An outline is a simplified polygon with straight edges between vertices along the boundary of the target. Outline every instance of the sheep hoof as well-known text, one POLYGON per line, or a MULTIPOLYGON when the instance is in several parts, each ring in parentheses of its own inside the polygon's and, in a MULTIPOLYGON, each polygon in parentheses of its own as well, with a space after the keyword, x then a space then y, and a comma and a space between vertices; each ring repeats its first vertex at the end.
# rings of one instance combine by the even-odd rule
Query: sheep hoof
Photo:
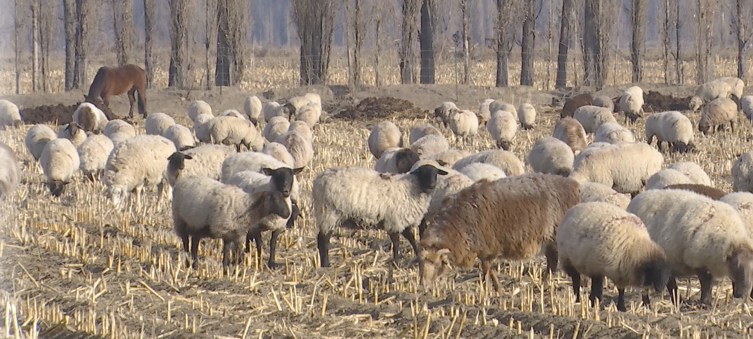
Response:
POLYGON ((276 262, 271 261, 267 263, 267 267, 271 270, 275 270, 281 267, 281 265, 280 264, 276 262))

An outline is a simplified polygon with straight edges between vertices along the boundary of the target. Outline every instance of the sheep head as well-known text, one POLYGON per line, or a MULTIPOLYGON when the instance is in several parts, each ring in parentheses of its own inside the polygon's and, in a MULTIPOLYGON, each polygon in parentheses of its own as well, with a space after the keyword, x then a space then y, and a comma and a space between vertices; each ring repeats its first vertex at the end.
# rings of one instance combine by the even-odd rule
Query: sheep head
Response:
POLYGON ((751 290, 753 290, 753 246, 751 246, 750 242, 744 242, 732 248, 726 260, 729 267, 730 274, 733 281, 733 296, 736 298, 744 298, 751 294, 751 290))
POLYGON ((443 170, 430 165, 423 165, 409 173, 418 177, 419 188, 420 188, 422 192, 427 193, 431 192, 435 188, 437 181, 437 175, 445 175, 448 173, 443 170))
POLYGON ((436 278, 444 274, 447 268, 451 267, 451 263, 449 257, 451 253, 449 249, 445 248, 440 249, 426 248, 418 255, 420 281, 423 287, 433 286, 436 278))

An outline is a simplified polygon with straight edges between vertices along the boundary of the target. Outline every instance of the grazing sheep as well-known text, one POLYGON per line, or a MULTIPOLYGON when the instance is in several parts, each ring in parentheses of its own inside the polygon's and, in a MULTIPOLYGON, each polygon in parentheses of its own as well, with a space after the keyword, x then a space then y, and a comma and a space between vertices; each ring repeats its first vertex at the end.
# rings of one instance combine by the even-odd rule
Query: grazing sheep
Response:
POLYGON ((275 142, 282 144, 286 148, 293 158, 295 162, 295 167, 305 167, 310 165, 314 157, 314 150, 310 140, 306 136, 301 133, 290 131, 280 136, 275 142))
POLYGON ((248 194, 239 188, 231 185, 226 185, 209 178, 196 176, 190 176, 177 181, 173 194, 172 207, 174 226, 174 230, 181 239, 185 253, 189 253, 189 236, 191 237, 190 252, 193 262, 193 268, 197 269, 197 256, 199 244, 202 238, 219 238, 223 240, 223 266, 228 266, 230 262, 230 246, 235 246, 234 261, 239 264, 242 253, 241 240, 258 221, 266 217, 274 214, 286 219, 290 216, 291 211, 283 195, 276 191, 263 191, 252 194, 248 194))
POLYGON ((672 164, 667 167, 669 169, 674 169, 679 171, 683 173, 691 179, 692 183, 706 185, 711 187, 711 182, 710 178, 706 172, 699 165, 694 162, 690 161, 686 161, 682 162, 676 162, 672 164))
POLYGON ((419 139, 427 135, 433 135, 444 136, 440 131, 430 123, 426 123, 421 125, 411 128, 409 136, 409 144, 413 144, 419 139))
POLYGON ((677 184, 690 184, 694 182, 690 177, 680 171, 675 169, 665 168, 653 174, 646 182, 645 190, 658 189, 662 189, 667 186, 677 184))
POLYGON ((120 119, 116 119, 114 120, 108 121, 104 129, 104 136, 110 137, 114 134, 119 132, 121 133, 125 133, 132 137, 136 135, 135 128, 130 124, 120 119))
POLYGON ((585 148, 587 144, 587 138, 586 133, 582 125, 576 120, 570 117, 566 117, 559 120, 555 125, 552 136, 566 143, 570 147, 574 154, 576 154, 585 148))
POLYGON ((0 127, 4 130, 7 126, 18 127, 23 123, 18 107, 10 101, 0 99, 0 127))
POLYGON ((188 108, 188 115, 190 119, 194 122, 196 122, 196 118, 201 114, 205 114, 213 116, 212 109, 209 104, 202 100, 194 100, 188 108))
POLYGON ((533 145, 531 150, 526 157, 534 172, 559 175, 567 177, 571 172, 574 159, 574 154, 567 144, 557 138, 551 137, 545 137, 536 141, 533 145))
POLYGON ((644 143, 623 143, 597 149, 584 157, 574 168, 569 177, 579 182, 590 181, 604 184, 613 188, 620 193, 628 193, 635 195, 642 189, 649 177, 660 170, 664 159, 661 153, 644 143))
POLYGON ((381 173, 397 173, 397 174, 409 172, 415 163, 419 161, 419 156, 417 153, 410 149, 395 147, 383 152, 381 157, 375 162, 374 170, 381 173))
POLYGON ((244 102, 244 109, 245 113, 254 124, 257 125, 261 116, 262 110, 262 103, 260 99, 256 96, 248 96, 244 102))
MULTIPOLYGON (((557 247, 562 268, 571 277, 573 289, 576 296, 576 302, 580 302, 580 291, 581 274, 591 278, 591 291, 589 298, 593 306, 595 299, 602 300, 604 277, 611 279, 618 290, 617 309, 623 312, 627 311, 624 299, 625 287, 632 286, 638 287, 651 286, 659 293, 667 285, 671 272, 665 253, 659 245, 652 241, 644 224, 639 217, 611 204, 603 202, 590 202, 578 204, 569 209, 560 222, 556 236, 557 247)), ((643 306, 651 305, 647 291, 643 296, 643 306)))
POLYGON ((444 204, 434 219, 434 223, 421 237, 422 252, 419 256, 419 268, 421 283, 426 286, 443 273, 446 263, 459 266, 470 267, 478 256, 485 281, 491 280, 495 289, 499 292, 500 286, 495 274, 491 270, 491 261, 498 257, 511 260, 531 259, 544 247, 547 260, 548 271, 553 272, 557 265, 557 252, 555 240, 557 225, 568 209, 579 202, 579 186, 575 181, 558 176, 534 173, 504 178, 491 182, 482 180, 460 191, 444 204))
POLYGON ((442 152, 446 151, 450 149, 449 143, 446 138, 442 135, 429 134, 424 136, 420 138, 410 145, 410 149, 417 153, 420 156, 428 155, 442 152))
POLYGON ((175 124, 167 128, 164 132, 163 136, 170 140, 174 143, 177 150, 182 151, 191 148, 195 147, 195 142, 194 137, 190 129, 184 126, 179 124, 175 124))
POLYGON ((607 186, 602 184, 589 182, 582 182, 580 185, 580 203, 591 202, 603 202, 610 203, 623 209, 626 209, 631 200, 629 196, 618 192, 607 186))
POLYGON ((560 118, 573 117, 575 111, 579 108, 583 106, 592 105, 593 97, 592 95, 587 93, 583 93, 567 99, 560 113, 560 118))
POLYGON ((121 142, 133 137, 133 136, 130 135, 124 132, 114 132, 116 133, 112 133, 109 137, 113 144, 114 145, 116 145, 121 142))
POLYGON ((740 192, 738 191, 753 192, 753 150, 740 155, 733 165, 731 171, 733 178, 733 191, 740 192))
POLYGON ((190 176, 204 176, 216 180, 220 180, 223 161, 228 157, 236 153, 232 147, 221 145, 214 145, 208 144, 183 151, 173 152, 167 159, 166 175, 168 184, 173 187, 179 178, 190 176))
POLYGON ((634 214, 641 218, 646 227, 658 222, 663 222, 667 212, 676 205, 700 196, 697 193, 686 190, 676 190, 672 189, 662 190, 648 190, 641 193, 634 197, 627 206, 626 211, 634 214))
POLYGON ((309 103, 297 109, 295 115, 294 114, 295 121, 300 121, 306 123, 312 129, 319 121, 321 114, 321 107, 314 102, 309 102, 309 103))
POLYGON ((459 110, 455 103, 451 102, 443 102, 439 107, 435 108, 434 113, 435 117, 439 119, 446 128, 450 122, 451 117, 459 110))
POLYGON ((319 107, 321 111, 322 100, 321 102, 321 97, 319 94, 315 93, 308 92, 302 96, 307 99, 310 103, 314 103, 319 106, 319 107))
POLYGON ((389 234, 393 247, 393 262, 396 263, 399 257, 399 235, 402 234, 410 243, 417 256, 420 251, 414 237, 413 228, 419 224, 428 208, 432 191, 436 187, 438 175, 447 175, 445 171, 429 165, 424 165, 406 174, 385 175, 372 170, 359 167, 336 167, 326 169, 314 179, 312 188, 313 208, 316 221, 319 231, 317 238, 321 267, 329 267, 328 249, 330 237, 335 229, 342 226, 351 226, 376 227, 384 229, 389 234))
POLYGON ((87 137, 86 131, 85 131, 75 122, 71 122, 71 123, 61 126, 56 137, 60 138, 64 138, 68 139, 72 142, 75 147, 77 147, 85 141, 87 137))
POLYGON ((13 151, 5 143, 0 143, 0 199, 10 195, 20 183, 22 178, 22 173, 20 165, 13 151))
POLYGON ((44 148, 49 141, 57 138, 57 134, 49 126, 42 124, 37 124, 30 128, 25 136, 24 143, 28 151, 33 157, 35 161, 38 161, 44 148))
POLYGON ((269 155, 278 160, 284 163, 292 168, 295 164, 295 161, 292 155, 290 154, 285 146, 281 144, 276 142, 272 142, 265 145, 262 150, 261 153, 269 155))
POLYGON ((485 99, 480 105, 479 110, 477 115, 479 120, 480 124, 485 124, 490 120, 491 116, 490 104, 495 101, 493 100, 495 99, 485 99))
POLYGON ((714 187, 704 185, 700 184, 673 184, 664 187, 664 189, 673 189, 686 190, 691 191, 696 193, 710 198, 714 200, 718 200, 722 198, 727 193, 723 191, 714 187))
MULTIPOLYGON (((267 154, 255 152, 244 152, 234 154, 228 157, 222 162, 221 173, 221 181, 225 183, 236 173, 243 171, 252 171, 262 173, 264 168, 275 169, 283 167, 291 167, 267 154)), ((295 177, 289 194, 294 203, 299 200, 300 189, 297 181, 295 177)))
POLYGON ((80 167, 85 177, 92 181, 96 178, 100 178, 104 172, 108 158, 114 147, 113 142, 107 137, 103 135, 90 135, 77 149, 80 161, 80 167))
POLYGON ((717 79, 703 84, 697 87, 694 95, 689 102, 689 109, 695 112, 700 109, 705 104, 719 98, 727 98, 732 93, 732 89, 728 83, 717 79))
POLYGON ((384 121, 375 125, 370 132, 368 139, 368 146, 370 151, 377 160, 385 150, 395 147, 402 147, 402 137, 399 128, 389 121, 384 121))
POLYGON ((575 158, 573 164, 573 168, 577 167, 588 155, 594 152, 599 149, 609 147, 614 145, 609 143, 603 142, 594 142, 585 147, 575 158))
POLYGON ((735 131, 734 126, 737 121, 738 112, 736 103, 732 99, 726 98, 719 98, 710 102, 703 107, 699 124, 699 130, 705 135, 714 131, 714 126, 718 132, 723 129, 725 124, 729 122, 732 133, 735 131))
POLYGON ((65 186, 70 182, 80 165, 80 159, 75 146, 69 139, 63 138, 56 138, 47 143, 42 152, 39 162, 47 179, 46 185, 54 197, 59 197, 63 194, 65 186))
POLYGON ((215 117, 210 114, 199 114, 195 119, 192 127, 197 140, 203 143, 210 143, 211 141, 210 135, 209 122, 215 117))
POLYGON ((169 156, 176 152, 175 146, 170 140, 158 135, 140 135, 128 139, 116 145, 108 158, 105 169, 104 182, 107 187, 105 194, 118 207, 129 192, 136 192, 136 202, 141 205, 141 192, 145 186, 157 186, 159 201, 169 188, 165 184, 165 175, 169 156))
POLYGON ((242 119, 246 120, 246 116, 234 109, 229 109, 224 111, 218 116, 228 116, 242 119))
MULTIPOLYGON (((268 123, 273 117, 278 116, 279 113, 281 113, 278 107, 282 106, 278 103, 274 101, 273 101, 267 103, 263 105, 262 113, 266 122, 268 123)), ((285 120, 287 120, 288 116, 284 116, 285 120)))
POLYGON ((478 135, 478 130, 479 122, 477 116, 472 111, 466 110, 461 110, 452 116, 450 120, 450 127, 454 134, 460 137, 464 142, 467 141, 467 138, 472 137, 478 135))
POLYGON ((518 129, 518 125, 512 113, 507 111, 500 111, 498 110, 493 113, 491 118, 486 127, 492 138, 496 143, 497 147, 501 148, 506 151, 510 149, 514 137, 518 129))
POLYGON ((506 177, 506 174, 499 168, 493 165, 488 164, 484 163, 472 163, 465 166, 458 171, 463 174, 475 182, 484 179, 491 181, 506 177))
POLYGON ((309 99, 304 96, 295 96, 290 98, 284 106, 288 109, 288 117, 292 119, 300 109, 306 105, 311 102, 309 99))
POLYGON ((593 98, 591 105, 596 106, 607 108, 611 111, 614 111, 614 103, 612 99, 607 96, 603 95, 601 95, 593 98))
POLYGON ((721 81, 728 84, 730 87, 730 93, 729 97, 736 101, 740 101, 743 96, 744 89, 745 85, 744 81, 737 77, 722 77, 717 79, 717 81, 721 81))
POLYGON ((666 141, 669 145, 671 151, 682 152, 687 152, 695 148, 693 141, 694 139, 692 123, 688 117, 677 111, 652 113, 646 120, 645 129, 646 138, 648 145, 652 143, 654 137, 657 137, 657 147, 661 152, 662 148, 662 142, 666 141))
POLYGON ((747 228, 749 237, 753 237, 753 194, 746 192, 732 192, 723 196, 719 201, 726 203, 733 207, 738 213, 747 228))
POLYGON ((643 111, 642 105, 644 104, 643 91, 640 87, 636 86, 632 86, 625 90, 620 98, 619 105, 620 111, 622 111, 625 116, 625 124, 629 118, 633 124, 640 117, 642 117, 643 111))
POLYGON ((513 105, 499 100, 495 100, 494 102, 490 103, 489 107, 491 115, 494 115, 495 112, 500 111, 507 111, 511 113, 516 120, 517 122, 518 116, 517 108, 513 105))
POLYGON ((520 122, 523 129, 526 130, 532 129, 535 122, 536 116, 536 111, 533 105, 529 103, 523 103, 518 107, 517 112, 518 118, 520 122))
POLYGON ((448 150, 421 156, 423 159, 436 161, 439 165, 444 166, 452 166, 454 163, 470 154, 469 152, 464 150, 459 150, 452 149, 448 150))
POLYGON ((310 142, 312 142, 313 138, 313 134, 308 124, 304 122, 300 121, 293 121, 295 122, 291 122, 289 126, 287 131, 290 132, 296 132, 301 134, 305 136, 309 141, 310 142))
POLYGON ((468 165, 477 162, 491 164, 501 169, 508 176, 516 176, 524 173, 524 164, 514 153, 502 150, 488 150, 469 155, 459 160, 452 165, 452 170, 459 170, 468 165))
POLYGON ((153 113, 148 115, 145 122, 145 130, 146 134, 151 135, 163 135, 165 130, 170 126, 174 125, 175 123, 174 119, 168 115, 164 113, 153 113))
POLYGON ((208 126, 210 135, 210 139, 214 144, 235 145, 238 152, 243 144, 249 150, 260 151, 263 146, 264 142, 256 127, 249 120, 228 116, 217 116, 208 122, 208 126))
POLYGON ((741 109, 745 115, 748 119, 749 120, 753 121, 753 96, 748 95, 750 96, 745 96, 741 98, 740 105, 741 109))
POLYGON ((266 124, 262 132, 262 136, 270 142, 274 142, 280 136, 287 132, 290 126, 290 122, 284 117, 275 116, 270 119, 266 124))
POLYGON ((595 134, 594 142, 606 142, 614 144, 614 143, 627 142, 635 142, 635 138, 633 134, 630 130, 623 126, 615 122, 610 122, 602 124, 596 131, 595 134))
POLYGON ((582 106, 576 110, 573 116, 582 126, 586 133, 595 133, 602 124, 611 122, 616 123, 616 121, 611 111, 606 108, 594 106, 582 106))
POLYGON ((78 106, 73 115, 73 121, 77 123, 81 128, 87 132, 102 133, 108 123, 108 120, 104 112, 97 108, 94 104, 85 102, 78 106))

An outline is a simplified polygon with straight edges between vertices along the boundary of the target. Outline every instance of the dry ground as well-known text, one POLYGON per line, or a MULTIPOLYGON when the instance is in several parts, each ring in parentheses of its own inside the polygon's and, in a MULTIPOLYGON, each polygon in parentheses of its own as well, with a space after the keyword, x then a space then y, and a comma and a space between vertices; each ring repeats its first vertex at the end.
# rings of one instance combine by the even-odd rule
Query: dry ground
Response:
MULTIPOLYGON (((79 176, 60 199, 52 198, 43 185, 44 177, 22 143, 28 126, 0 133, 0 141, 11 146, 22 163, 25 183, 0 207, 0 336, 32 337, 36 328, 51 335, 72 331, 121 338, 493 338, 514 337, 537 338, 748 337, 753 324, 748 306, 732 298, 729 280, 718 282, 712 308, 698 306, 698 283, 681 284, 682 296, 691 300, 675 309, 665 294, 653 296, 653 310, 641 307, 638 289, 628 293, 628 313, 617 312, 613 300, 617 292, 610 284, 600 309, 574 303, 569 280, 562 272, 550 280, 541 280, 543 259, 527 263, 497 263, 503 292, 493 296, 481 286, 477 269, 455 270, 439 287, 429 293, 417 292, 417 267, 406 267, 407 259, 412 255, 406 242, 401 245, 404 258, 399 268, 391 268, 388 236, 380 231, 341 231, 333 239, 331 254, 333 268, 317 268, 316 226, 309 213, 311 181, 317 173, 330 166, 353 165, 372 167, 375 161, 368 151, 366 141, 372 121, 344 121, 331 118, 314 129, 315 161, 302 177, 304 218, 281 236, 277 261, 285 264, 275 272, 256 266, 253 256, 229 275, 222 275, 219 240, 203 242, 199 270, 188 270, 181 264, 179 239, 173 234, 169 204, 156 201, 156 193, 147 194, 144 206, 118 211, 103 196, 103 185, 86 182, 79 176)), ((550 135, 558 114, 549 106, 552 94, 524 88, 507 89, 445 85, 415 85, 354 90, 336 86, 266 92, 267 99, 281 99, 310 89, 322 94, 326 112, 335 112, 369 96, 389 96, 408 100, 427 111, 444 100, 456 100, 461 107, 476 110, 479 102, 488 97, 533 102, 540 113, 535 130, 519 131, 512 150, 523 160, 535 139, 550 135)), ((714 185, 728 192, 731 188, 730 168, 737 155, 750 150, 751 123, 741 119, 740 128, 706 137, 696 134, 699 152, 681 155, 665 154, 665 164, 686 160, 696 161, 710 174, 714 185)), ((148 106, 151 112, 164 111, 190 127, 185 111, 191 100, 206 99, 216 111, 242 107, 243 90, 188 91, 150 90, 148 106)), ((54 104, 72 105, 82 97, 80 91, 75 93, 8 97, 23 108, 54 104)), ((467 146, 451 141, 454 147, 474 151, 494 148, 486 130, 467 146)), ((647 85, 643 87, 678 96, 690 95, 690 88, 647 85)), ((426 118, 394 119, 406 138, 409 127, 425 122, 426 118)), ((127 111, 126 98, 115 98, 111 108, 122 117, 127 111)), ((638 139, 644 140, 643 120, 630 127, 638 139)), ((604 90, 613 97, 627 86, 604 90)), ((688 114, 696 124, 699 114, 688 114)), ((143 120, 135 121, 143 132, 143 120)))

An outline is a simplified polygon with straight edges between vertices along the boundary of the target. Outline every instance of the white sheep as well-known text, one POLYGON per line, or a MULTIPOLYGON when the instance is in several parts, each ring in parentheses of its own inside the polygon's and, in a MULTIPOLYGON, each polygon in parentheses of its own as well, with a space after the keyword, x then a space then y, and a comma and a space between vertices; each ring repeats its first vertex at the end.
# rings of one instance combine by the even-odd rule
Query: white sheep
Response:
POLYGON ((170 155, 167 159, 166 175, 168 184, 173 187, 179 178, 189 176, 203 176, 217 180, 221 179, 222 164, 224 160, 235 153, 234 149, 228 146, 208 144, 182 151, 178 151, 170 155))
MULTIPOLYGON (((263 106, 262 113, 266 122, 268 123, 273 117, 278 116, 279 111, 278 109, 281 105, 274 101, 270 101, 272 102, 268 102, 263 106)), ((287 121, 287 117, 282 117, 285 118, 287 121)))
POLYGON ((295 160, 285 146, 281 144, 276 142, 274 142, 265 144, 261 152, 262 153, 269 155, 278 160, 284 163, 292 168, 295 164, 295 160))
POLYGON ((290 123, 290 124, 287 131, 290 132, 296 132, 301 134, 305 136, 309 141, 313 143, 313 134, 308 124, 304 122, 300 121, 294 121, 290 123))
POLYGON ((298 111, 303 107, 311 102, 309 99, 304 96, 295 96, 288 99, 288 102, 284 105, 287 109, 288 117, 290 118, 295 116, 298 111))
POLYGON ((504 150, 509 150, 518 128, 517 121, 511 112, 499 110, 494 112, 486 126, 487 130, 490 134, 493 140, 495 140, 498 147, 504 150))
POLYGON ((16 127, 20 126, 23 122, 18 108, 15 104, 7 100, 0 99, 0 128, 4 129, 8 126, 16 127))
POLYGON ((493 165, 499 168, 508 176, 516 176, 524 173, 524 164, 514 153, 502 150, 488 150, 469 155, 459 160, 452 165, 452 170, 459 170, 468 165, 469 164, 479 162, 493 165))
POLYGON ((246 146, 248 150, 260 151, 263 146, 264 141, 253 123, 245 119, 229 116, 217 116, 208 122, 208 126, 210 135, 210 139, 214 144, 235 145, 239 152, 241 145, 246 146))
POLYGON ((213 116, 212 108, 209 104, 202 100, 195 100, 189 105, 188 110, 188 115, 191 120, 195 122, 197 117, 202 114, 205 114, 213 116))
POLYGON ((699 122, 699 130, 705 135, 715 130, 719 131, 723 129, 725 124, 729 122, 732 132, 734 133, 738 115, 737 105, 731 98, 719 98, 710 102, 703 107, 701 114, 701 118, 699 122))
POLYGON ((521 127, 525 130, 532 129, 535 123, 536 115, 536 111, 533 105, 529 103, 523 103, 518 107, 517 112, 518 118, 521 124, 521 127))
POLYGON ((513 105, 499 100, 496 100, 491 103, 490 102, 489 109, 492 116, 495 112, 500 111, 507 111, 513 114, 513 115, 517 122, 518 116, 517 108, 513 105))
POLYGON ((383 121, 376 124, 372 129, 367 140, 368 144, 369 150, 377 160, 385 150, 395 147, 402 147, 402 137, 399 128, 393 123, 389 121, 383 121))
POLYGON ((224 111, 218 116, 228 116, 242 119, 246 120, 246 116, 241 113, 237 110, 233 109, 229 109, 224 111))
POLYGON ((625 116, 625 124, 629 118, 633 124, 637 119, 643 115, 643 109, 642 107, 644 103, 643 91, 640 87, 636 86, 631 86, 625 90, 620 98, 619 105, 620 111, 622 111, 625 116))
POLYGON ((480 124, 485 124, 490 120, 491 116, 490 105, 495 100, 493 99, 485 99, 480 105, 478 113, 478 117, 480 124))
POLYGON ((268 120, 262 132, 262 136, 270 142, 273 142, 280 136, 287 132, 290 126, 290 122, 286 118, 278 116, 275 116, 268 120))
POLYGON ((545 137, 536 141, 533 145, 531 150, 527 156, 527 160, 535 172, 540 173, 560 175, 565 177, 569 175, 572 170, 574 155, 572 151, 568 145, 559 139, 552 137, 545 137))
POLYGON ((194 121, 192 128, 196 137, 196 139, 203 143, 209 143, 211 142, 209 126, 209 122, 215 117, 210 114, 199 114, 194 121))
POLYGON ((303 95, 304 99, 305 98, 310 102, 312 102, 319 106, 321 110, 321 107, 322 103, 320 94, 309 92, 303 95))
POLYGON ((733 178, 733 191, 740 191, 753 192, 753 150, 740 155, 733 165, 731 171, 733 178))
POLYGON ((375 162, 374 170, 381 173, 405 173, 409 172, 415 163, 419 161, 419 156, 417 153, 410 149, 396 147, 390 148, 384 151, 379 159, 375 162))
POLYGON ((557 122, 553 130, 552 136, 565 142, 572 150, 576 154, 586 147, 587 143, 587 138, 586 133, 582 125, 576 120, 570 117, 564 117, 557 122))
POLYGON ((753 238, 753 195, 749 192, 732 192, 723 196, 719 201, 726 203, 733 207, 737 211, 748 231, 748 236, 753 238))
POLYGON ((145 130, 146 134, 151 135, 157 135, 161 136, 168 127, 174 125, 175 123, 174 119, 168 115, 164 113, 153 113, 148 115, 145 121, 145 130))
POLYGON ((718 79, 717 79, 698 86, 693 97, 692 96, 689 102, 689 107, 692 111, 696 111, 702 107, 705 104, 719 98, 727 98, 732 92, 732 87, 727 83, 718 79))
POLYGON ((410 149, 417 153, 420 156, 428 155, 443 152, 449 150, 450 146, 448 140, 442 135, 431 134, 423 136, 410 145, 410 149))
POLYGON ((0 199, 3 199, 3 197, 10 196, 12 193, 20 183, 22 178, 22 173, 20 165, 13 151, 5 143, 0 143, 0 199))
POLYGON ((118 207, 129 192, 135 192, 137 204, 141 204, 141 192, 144 187, 157 186, 159 194, 158 200, 170 189, 165 184, 165 175, 169 156, 176 152, 175 146, 170 140, 158 135, 140 135, 128 139, 116 145, 108 158, 105 170, 104 180, 106 187, 105 195, 118 207))
POLYGON ((439 165, 444 166, 452 166, 454 163, 471 154, 467 151, 463 150, 449 149, 449 150, 428 154, 421 156, 421 159, 432 160, 436 161, 439 165))
POLYGON ((477 163, 479 162, 469 164, 460 169, 459 172, 463 174, 475 182, 484 179, 491 181, 507 177, 503 170, 493 165, 484 163, 477 163))
POLYGON ((262 114, 262 103, 260 99, 256 96, 248 96, 244 102, 244 109, 245 113, 254 124, 257 125, 262 114))
POLYGON ((636 194, 641 190, 649 177, 660 170, 664 159, 661 153, 645 143, 621 143, 597 149, 590 153, 575 166, 569 177, 579 182, 589 181, 601 183, 614 188, 617 192, 636 194))
POLYGON ((113 145, 117 145, 117 144, 126 140, 133 137, 127 133, 123 132, 114 132, 116 133, 112 133, 109 137, 113 144, 113 145))
POLYGON ((602 107, 587 105, 586 106, 582 106, 575 110, 573 117, 576 120, 582 125, 586 133, 594 133, 602 124, 610 122, 616 123, 616 120, 613 115, 611 110, 602 107))
POLYGON ((102 133, 108 123, 108 120, 104 112, 95 106, 94 104, 85 102, 78 106, 73 115, 73 121, 77 123, 81 128, 88 132, 102 133))
POLYGON ((294 159, 296 168, 300 168, 308 166, 312 163, 314 156, 314 150, 310 140, 306 136, 301 133, 290 131, 280 136, 275 142, 282 144, 288 151, 294 159))
POLYGON ((303 122, 307 124, 312 129, 319 121, 321 114, 321 107, 314 102, 310 102, 296 110, 294 118, 296 122, 297 121, 303 122))
POLYGON ((430 134, 442 136, 441 131, 429 123, 427 123, 411 128, 409 136, 409 144, 413 144, 419 139, 426 135, 430 135, 430 134))
POLYGON ((478 118, 474 112, 467 110, 461 110, 456 113, 450 118, 450 127, 454 134, 458 136, 465 142, 470 137, 478 135, 478 129, 479 123, 478 118))
POLYGON ((49 141, 57 138, 57 133, 45 124, 38 124, 31 127, 28 131, 24 139, 24 143, 28 151, 33 157, 35 161, 39 159, 45 146, 49 141))
POLYGON ((75 122, 71 122, 71 123, 61 126, 58 131, 57 138, 64 138, 68 139, 72 142, 75 147, 77 147, 86 140, 87 136, 86 132, 75 122))
POLYGON ((93 181, 97 178, 100 178, 104 172, 108 158, 114 147, 113 142, 107 136, 93 134, 88 137, 77 149, 80 161, 80 168, 85 177, 93 181))
POLYGON ((693 184, 694 182, 688 176, 676 169, 665 168, 653 174, 646 182, 645 190, 658 189, 662 189, 667 186, 671 185, 682 184, 693 184))
POLYGON ((676 162, 670 165, 666 168, 678 170, 689 177, 693 184, 699 184, 708 186, 712 186, 711 180, 707 173, 700 166, 694 162, 690 161, 685 161, 683 162, 676 162))
POLYGON ((451 117, 459 110, 455 103, 447 101, 449 102, 443 102, 439 107, 435 108, 434 113, 435 117, 439 119, 446 128, 449 125, 451 117))
MULTIPOLYGON (((558 256, 564 271, 571 277, 573 289, 576 296, 576 302, 580 302, 581 275, 590 277, 592 286, 589 298, 592 304, 597 299, 601 300, 604 283, 604 277, 608 277, 618 289, 617 309, 623 312, 627 310, 625 303, 625 287, 632 286, 639 287, 652 286, 658 293, 667 285, 671 272, 665 253, 659 245, 652 240, 644 224, 639 217, 611 204, 603 202, 589 202, 576 205, 569 209, 558 225, 556 237, 558 256)), ((649 306, 649 296, 647 292, 643 296, 643 305, 649 306)))
POLYGON ((660 190, 647 190, 637 195, 631 200, 626 208, 626 211, 634 214, 641 218, 644 224, 648 226, 658 222, 665 222, 666 213, 676 205, 688 200, 696 198, 701 195, 688 190, 670 189, 662 189, 660 190))
POLYGON ((164 132, 163 136, 168 139, 172 141, 175 145, 176 149, 180 151, 195 147, 195 142, 193 134, 190 129, 184 126, 179 124, 175 124, 167 128, 164 132))
POLYGON ((749 95, 747 96, 743 96, 741 100, 740 101, 740 105, 741 109, 745 115, 748 119, 749 120, 753 121, 753 96, 749 95))
POLYGON ((734 95, 734 100, 739 101, 743 96, 744 89, 745 85, 744 81, 737 77, 721 77, 716 80, 721 81, 727 83, 730 87, 731 91, 730 92, 730 96, 734 95))
POLYGON ((645 127, 646 141, 651 144, 655 136, 657 139, 657 147, 661 152, 662 148, 662 142, 666 141, 669 145, 671 151, 686 152, 696 147, 693 143, 694 137, 692 124, 689 118, 677 111, 669 111, 665 112, 652 113, 646 120, 645 127))
POLYGON ((631 200, 629 196, 618 192, 608 186, 599 183, 587 182, 582 182, 580 185, 580 203, 591 202, 603 202, 610 203, 623 209, 626 209, 631 200))
POLYGON ((65 187, 71 180, 79 168, 80 164, 80 159, 75 146, 69 139, 63 138, 56 138, 47 143, 42 152, 39 162, 47 179, 46 184, 53 196, 58 197, 62 195, 65 187))
POLYGON ((591 104, 591 105, 596 106, 607 108, 612 111, 614 110, 614 104, 613 100, 609 97, 605 95, 602 95, 593 97, 591 104))
POLYGON ((358 167, 339 167, 329 168, 317 175, 313 182, 312 193, 314 214, 319 231, 317 238, 321 267, 329 267, 328 249, 330 238, 335 229, 341 226, 356 223, 365 227, 378 227, 387 231, 393 244, 393 262, 397 262, 399 255, 399 235, 402 234, 411 244, 416 254, 420 253, 412 229, 419 224, 427 210, 431 194, 437 183, 437 176, 447 174, 447 172, 432 166, 425 165, 407 174, 386 175, 369 169, 358 167))
MULTIPOLYGON (((221 182, 226 183, 229 178, 235 174, 242 171, 252 171, 262 173, 264 168, 275 169, 283 167, 291 168, 288 165, 280 161, 269 155, 257 152, 243 152, 234 154, 228 157, 222 162, 221 173, 221 182)), ((300 189, 297 181, 294 177, 290 194, 292 200, 295 202, 299 200, 300 189)), ((293 169, 297 174, 302 169, 293 169)))
POLYGON ((131 137, 136 135, 136 131, 134 127, 130 124, 120 119, 113 119, 115 120, 108 121, 104 129, 104 135, 110 137, 111 135, 119 132, 128 134, 131 137))
POLYGON ((575 157, 573 164, 573 168, 577 167, 588 155, 594 152, 599 149, 612 146, 613 144, 608 143, 604 142, 595 142, 588 145, 580 152, 575 157))
POLYGON ((596 130, 595 135, 594 142, 607 142, 612 144, 622 142, 635 142, 635 138, 633 134, 630 130, 623 126, 615 122, 609 122, 603 124, 596 130))

